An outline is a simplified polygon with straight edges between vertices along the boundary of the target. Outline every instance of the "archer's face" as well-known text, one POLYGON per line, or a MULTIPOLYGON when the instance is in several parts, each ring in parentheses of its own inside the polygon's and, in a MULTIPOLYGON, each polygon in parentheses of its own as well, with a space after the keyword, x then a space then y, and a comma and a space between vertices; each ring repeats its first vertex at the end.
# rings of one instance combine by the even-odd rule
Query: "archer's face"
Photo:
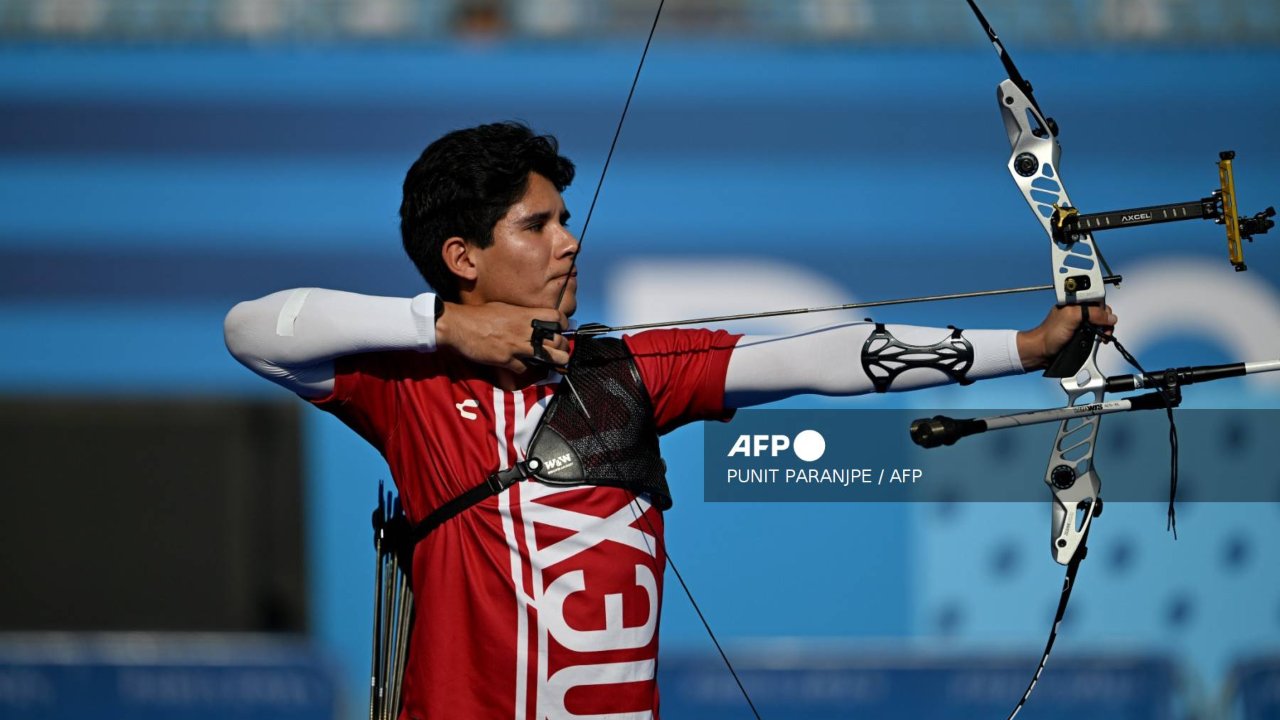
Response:
MULTIPOLYGON (((487 248, 471 250, 476 269, 475 298, 483 302, 498 301, 526 307, 552 308, 572 266, 573 259, 579 248, 578 241, 565 225, 570 217, 560 194, 548 179, 531 172, 526 192, 495 225, 493 232, 494 243, 487 248)), ((574 269, 559 309, 570 316, 576 309, 577 278, 574 269)))

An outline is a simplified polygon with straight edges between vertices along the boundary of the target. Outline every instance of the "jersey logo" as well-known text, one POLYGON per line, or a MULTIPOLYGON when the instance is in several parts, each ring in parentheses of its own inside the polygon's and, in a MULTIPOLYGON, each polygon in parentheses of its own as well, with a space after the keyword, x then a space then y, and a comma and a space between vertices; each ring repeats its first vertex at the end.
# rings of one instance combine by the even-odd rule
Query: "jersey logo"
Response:
POLYGON ((478 402, 474 399, 468 399, 455 405, 455 406, 463 419, 474 420, 478 417, 476 413, 471 411, 473 409, 478 408, 478 402))

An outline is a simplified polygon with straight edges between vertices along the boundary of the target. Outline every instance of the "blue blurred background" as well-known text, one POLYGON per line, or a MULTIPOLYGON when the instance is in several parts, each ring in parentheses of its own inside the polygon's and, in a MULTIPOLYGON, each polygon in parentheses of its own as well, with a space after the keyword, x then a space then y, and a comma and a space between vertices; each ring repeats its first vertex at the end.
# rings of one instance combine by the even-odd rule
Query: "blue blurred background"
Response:
MULTIPOLYGON (((221 318, 234 302, 301 285, 407 297, 424 289, 399 247, 397 214, 402 173, 428 142, 453 128, 514 118, 558 136, 580 175, 564 196, 578 223, 584 215, 656 5, 638 0, 363 0, 0 0, 0 310, 2 455, 36 460, 6 465, 0 527, 7 613, 0 642, 0 717, 358 717, 367 691, 372 569, 368 514, 386 465, 350 431, 238 366, 222 347, 221 318), (75 540, 65 572, 50 574, 44 528, 78 516, 119 525, 75 540), (195 589, 207 568, 234 587, 271 589, 269 602, 197 592, 228 614, 183 613, 181 588, 195 589), (112 615, 113 599, 158 583, 176 594, 146 592, 143 613, 112 615), (138 503, 110 504, 142 472, 165 479, 134 488, 138 503), (207 496, 187 493, 187 478, 206 477, 207 496), (256 510, 270 493, 281 523, 256 510), (156 550, 141 569, 128 547, 156 550), (114 544, 113 533, 139 534, 136 545, 114 544)), ((1003 71, 964 3, 938 0, 672 0, 663 17, 583 250, 580 320, 617 323, 1046 283, 1046 243, 1005 170, 1008 149, 993 96, 1003 71)), ((709 504, 701 501, 701 429, 692 426, 663 440, 677 502, 668 522, 670 550, 769 718, 992 716, 1011 707, 1035 666, 1062 580, 1047 548, 1049 508, 1045 505, 709 504)), ((1252 473, 1276 495, 1271 503, 1183 503, 1178 541, 1165 533, 1163 505, 1116 504, 1098 521, 1059 649, 1024 717, 1280 717, 1280 487, 1265 419, 1182 439, 1184 497, 1223 473, 1252 473)), ((1158 0, 990 1, 984 9, 1062 132, 1063 172, 1074 202, 1087 212, 1198 199, 1217 187, 1217 151, 1235 149, 1241 210, 1250 214, 1279 201, 1280 3, 1158 0)), ((1099 236, 1124 284, 1109 296, 1122 321, 1117 333, 1148 367, 1280 357, 1280 235, 1247 246, 1248 273, 1232 272, 1219 226, 1183 223, 1099 236)), ((663 619, 664 715, 742 717, 746 711, 684 597, 670 584, 663 619)), ((788 401, 788 407, 997 409, 1061 404, 1057 383, 1028 376, 902 396, 788 401)), ((882 310, 876 320, 966 327, 1032 327, 1053 301, 1045 295, 882 310)), ((1168 444, 1117 419, 1105 421, 1097 460, 1105 482, 1167 470, 1168 444)), ((1039 483, 1052 431, 1023 430, 991 441, 991 461, 967 472, 1022 472, 1039 483)), ((1187 390, 1187 407, 1274 409, 1280 402, 1278 378, 1262 376, 1187 390)), ((849 317, 735 324, 737 331, 783 332, 849 317)))

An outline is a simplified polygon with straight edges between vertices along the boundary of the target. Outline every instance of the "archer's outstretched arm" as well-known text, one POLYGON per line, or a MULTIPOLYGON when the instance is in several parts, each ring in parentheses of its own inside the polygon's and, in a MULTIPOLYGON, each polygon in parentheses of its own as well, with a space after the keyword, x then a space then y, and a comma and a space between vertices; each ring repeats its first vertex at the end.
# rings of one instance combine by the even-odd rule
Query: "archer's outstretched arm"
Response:
POLYGON ((725 382, 725 405, 738 408, 766 403, 801 394, 837 396, 916 389, 954 382, 966 382, 1024 372, 1014 330, 962 330, 858 322, 838 325, 787 336, 743 336, 736 345, 731 356, 725 382), (931 352, 900 350, 906 346, 937 348, 931 352), (909 354, 907 366, 895 359, 905 352, 909 354))
MULTIPOLYGON (((1069 341, 1083 318, 1078 307, 1054 308, 1039 326, 1023 333, 1010 330, 959 330, 861 322, 838 325, 788 336, 745 336, 739 340, 730 359, 725 384, 725 402, 728 407, 748 407, 802 394, 841 396, 874 392, 911 390, 954 382, 970 382, 1042 368, 1069 341)), ((1117 321, 1108 307, 1089 308, 1090 321, 1106 330, 1117 321)))

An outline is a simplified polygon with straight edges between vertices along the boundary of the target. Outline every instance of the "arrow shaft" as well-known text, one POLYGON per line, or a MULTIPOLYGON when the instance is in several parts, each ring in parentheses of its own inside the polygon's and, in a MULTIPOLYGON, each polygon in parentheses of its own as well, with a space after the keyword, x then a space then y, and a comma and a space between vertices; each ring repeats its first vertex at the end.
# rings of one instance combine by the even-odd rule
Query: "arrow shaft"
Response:
MULTIPOLYGON (((689 325, 702 325, 725 322, 857 309, 1007 295, 1054 290, 1054 284, 1039 285, 991 290, 964 292, 822 306, 702 317, 673 321, 663 321, 611 326, 587 326, 574 330, 566 330, 564 334, 571 337, 576 335, 593 336, 609 333, 689 325)), ((1121 275, 1109 275, 1104 277, 1104 284, 1118 285, 1122 280, 1121 275)))

